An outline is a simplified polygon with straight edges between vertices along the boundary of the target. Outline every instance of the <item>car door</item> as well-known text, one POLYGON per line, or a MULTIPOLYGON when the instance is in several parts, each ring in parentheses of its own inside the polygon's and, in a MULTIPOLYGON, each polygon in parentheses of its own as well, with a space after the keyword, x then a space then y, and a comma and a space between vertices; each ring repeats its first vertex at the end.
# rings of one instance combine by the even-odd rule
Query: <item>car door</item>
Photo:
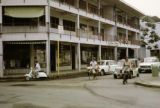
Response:
POLYGON ((110 72, 114 72, 116 67, 117 67, 117 64, 114 62, 113 61, 110 65, 110 72))
POLYGON ((108 73, 109 71, 109 62, 107 60, 104 67, 105 73, 108 73))

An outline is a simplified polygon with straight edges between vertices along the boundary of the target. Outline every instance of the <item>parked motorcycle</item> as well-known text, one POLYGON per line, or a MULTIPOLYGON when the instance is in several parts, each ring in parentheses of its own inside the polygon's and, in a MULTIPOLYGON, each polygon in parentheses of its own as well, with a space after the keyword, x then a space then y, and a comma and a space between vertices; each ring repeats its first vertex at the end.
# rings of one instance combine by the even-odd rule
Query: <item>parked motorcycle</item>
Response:
POLYGON ((47 74, 43 71, 41 71, 35 72, 31 66, 29 73, 28 73, 24 75, 26 79, 26 80, 30 81, 28 80, 35 79, 46 79, 47 78, 47 74))

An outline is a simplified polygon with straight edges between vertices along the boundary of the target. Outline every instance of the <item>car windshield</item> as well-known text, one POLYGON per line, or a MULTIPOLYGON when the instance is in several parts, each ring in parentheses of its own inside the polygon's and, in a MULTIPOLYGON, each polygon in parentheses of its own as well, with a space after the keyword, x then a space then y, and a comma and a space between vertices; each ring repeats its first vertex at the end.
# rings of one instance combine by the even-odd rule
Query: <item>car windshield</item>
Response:
POLYGON ((144 62, 158 62, 158 59, 154 58, 146 58, 145 57, 144 62))
POLYGON ((99 60, 98 65, 105 65, 105 62, 104 61, 100 61, 99 60))
POLYGON ((118 66, 123 66, 124 65, 124 61, 119 61, 118 64, 118 66))

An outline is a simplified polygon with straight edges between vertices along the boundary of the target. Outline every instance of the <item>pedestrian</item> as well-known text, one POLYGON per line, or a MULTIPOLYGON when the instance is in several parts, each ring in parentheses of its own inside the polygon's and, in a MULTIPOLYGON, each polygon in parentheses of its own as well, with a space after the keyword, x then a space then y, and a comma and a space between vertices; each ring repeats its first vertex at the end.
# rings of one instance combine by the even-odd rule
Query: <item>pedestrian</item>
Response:
POLYGON ((96 77, 97 71, 97 63, 95 59, 95 57, 93 57, 91 63, 90 61, 91 71, 93 75, 93 79, 97 78, 96 77))
POLYGON ((123 74, 123 84, 126 84, 130 74, 131 64, 129 60, 128 61, 128 57, 126 57, 125 60, 124 65, 122 70, 123 74))

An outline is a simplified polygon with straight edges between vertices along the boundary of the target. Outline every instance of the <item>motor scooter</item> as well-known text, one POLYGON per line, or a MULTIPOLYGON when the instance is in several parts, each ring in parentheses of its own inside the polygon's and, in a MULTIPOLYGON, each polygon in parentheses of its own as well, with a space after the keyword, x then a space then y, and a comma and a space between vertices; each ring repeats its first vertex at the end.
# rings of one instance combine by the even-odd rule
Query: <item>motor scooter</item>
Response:
POLYGON ((32 67, 31 66, 29 73, 28 73, 24 75, 26 79, 26 80, 30 81, 28 80, 35 79, 43 79, 41 78, 46 79, 47 78, 47 74, 43 71, 41 71, 35 72, 35 75, 34 72, 34 71, 32 67))

